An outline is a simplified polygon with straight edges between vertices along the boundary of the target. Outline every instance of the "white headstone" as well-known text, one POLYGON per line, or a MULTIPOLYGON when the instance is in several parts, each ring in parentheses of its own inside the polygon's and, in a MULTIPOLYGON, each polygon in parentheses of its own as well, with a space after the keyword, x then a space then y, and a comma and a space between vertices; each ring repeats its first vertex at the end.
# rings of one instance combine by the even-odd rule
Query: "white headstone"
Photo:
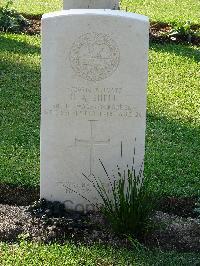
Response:
POLYGON ((86 211, 92 209, 94 204, 100 201, 98 194, 84 175, 92 179, 92 174, 101 178, 107 187, 108 181, 99 159, 101 160, 110 175, 116 172, 118 164, 122 167, 127 165, 132 166, 134 157, 134 164, 138 174, 144 159, 146 114, 146 92, 148 56, 148 35, 149 23, 147 17, 140 15, 118 11, 104 10, 87 10, 81 9, 56 12, 44 15, 42 19, 42 106, 41 129, 41 197, 51 201, 60 201, 65 203, 67 208, 86 211))
POLYGON ((118 9, 119 5, 119 0, 64 0, 64 9, 100 9, 118 9))

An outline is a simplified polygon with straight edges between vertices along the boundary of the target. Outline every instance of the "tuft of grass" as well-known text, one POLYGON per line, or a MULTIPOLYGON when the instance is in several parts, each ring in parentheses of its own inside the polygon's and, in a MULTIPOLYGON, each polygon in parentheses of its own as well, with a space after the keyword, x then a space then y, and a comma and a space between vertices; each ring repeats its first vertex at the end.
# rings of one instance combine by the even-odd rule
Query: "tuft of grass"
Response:
POLYGON ((102 162, 100 161, 105 173, 110 188, 106 188, 105 184, 101 180, 101 178, 94 176, 90 178, 84 175, 87 180, 91 183, 99 195, 102 200, 103 204, 101 207, 102 212, 110 224, 113 230, 117 233, 135 236, 136 237, 140 237, 145 234, 148 229, 150 223, 149 219, 155 209, 156 204, 155 198, 150 191, 149 186, 148 179, 144 179, 143 174, 143 164, 138 174, 137 175, 133 165, 131 169, 127 168, 128 169, 121 169, 117 167, 118 176, 113 176, 114 182, 112 182, 110 177, 102 162))

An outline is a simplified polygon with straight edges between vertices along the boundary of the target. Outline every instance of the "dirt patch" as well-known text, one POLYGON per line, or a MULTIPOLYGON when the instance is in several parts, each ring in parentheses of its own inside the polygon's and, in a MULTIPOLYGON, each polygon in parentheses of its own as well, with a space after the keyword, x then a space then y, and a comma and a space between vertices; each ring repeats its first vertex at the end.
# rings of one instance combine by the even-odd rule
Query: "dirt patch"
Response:
MULTIPOLYGON (((118 236, 112 232, 102 215, 98 213, 85 214, 76 212, 65 212, 59 203, 54 204, 54 209, 48 207, 44 201, 43 205, 37 203, 33 206, 21 206, 0 205, 0 241, 15 242, 22 238, 31 241, 50 243, 54 242, 63 243, 68 240, 72 240, 76 243, 89 244, 99 243, 109 245, 116 247, 123 247, 130 248, 131 244, 127 238, 118 236)), ((157 212, 151 219, 157 225, 155 229, 143 239, 142 243, 151 248, 154 247, 158 247, 162 250, 175 250, 185 252, 200 252, 200 220, 189 218, 183 218, 161 212, 157 212)))
POLYGON ((32 188, 20 186, 17 186, 9 184, 0 184, 0 203, 3 204, 16 205, 20 206, 24 206, 32 204, 35 201, 39 200, 39 188, 32 188))
POLYGON ((161 212, 157 212, 153 218, 154 222, 158 225, 158 228, 150 235, 145 239, 147 245, 153 246, 155 245, 160 248, 166 250, 175 250, 183 252, 193 251, 200 252, 200 219, 186 218, 181 217, 161 212))
POLYGON ((159 210, 167 213, 187 218, 187 217, 196 218, 197 216, 197 214, 194 210, 196 206, 198 199, 197 197, 189 197, 181 198, 172 197, 168 197, 160 199, 159 210))
POLYGON ((75 212, 63 212, 59 215, 52 214, 50 209, 39 209, 39 211, 33 212, 32 206, 18 206, 4 205, 0 204, 0 241, 9 242, 9 243, 18 242, 22 238, 31 241, 47 243, 57 242, 58 243, 63 243, 68 240, 72 240, 76 243, 83 243, 89 245, 95 243, 109 244, 113 246, 127 246, 127 240, 121 239, 117 236, 111 233, 105 225, 100 214, 96 213, 90 214, 86 214, 75 212))
POLYGON ((34 19, 29 20, 30 22, 30 24, 25 27, 23 31, 23 33, 30 35, 39 35, 41 30, 41 22, 40 18, 39 20, 34 18, 34 19))
MULTIPOLYGON (((39 188, 18 187, 6 184, 0 184, 0 241, 14 242, 18 241, 20 236, 26 237, 27 240, 48 243, 56 241, 62 243, 67 240, 71 240, 87 244, 100 243, 116 246, 130 247, 131 243, 127 239, 112 233, 105 220, 99 213, 94 213, 86 214, 74 212, 67 212, 60 207, 59 203, 52 208, 45 205, 41 208, 37 201, 39 198, 39 188)), ((156 226, 153 231, 140 240, 144 244, 149 247, 158 247, 164 250, 191 251, 200 252, 200 219, 195 218, 194 208, 198 198, 181 198, 167 197, 160 200, 159 211, 151 218, 156 226)))

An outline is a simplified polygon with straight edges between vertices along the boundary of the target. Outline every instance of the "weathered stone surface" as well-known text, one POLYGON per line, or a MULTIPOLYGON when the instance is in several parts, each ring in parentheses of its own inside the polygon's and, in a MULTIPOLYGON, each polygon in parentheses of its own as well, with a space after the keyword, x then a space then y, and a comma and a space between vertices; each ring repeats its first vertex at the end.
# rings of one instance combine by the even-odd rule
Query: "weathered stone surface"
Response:
POLYGON ((44 15, 42 21, 42 106, 41 129, 41 196, 48 200, 65 202, 66 206, 71 209, 82 210, 94 209, 92 205, 99 201, 99 197, 92 186, 83 175, 92 178, 93 174, 102 179, 106 187, 108 181, 99 160, 100 159, 111 176, 117 172, 117 164, 121 167, 132 166, 134 157, 134 166, 138 174, 143 163, 145 144, 146 98, 148 39, 148 32, 149 24, 147 18, 140 15, 118 11, 104 10, 69 10, 44 15))

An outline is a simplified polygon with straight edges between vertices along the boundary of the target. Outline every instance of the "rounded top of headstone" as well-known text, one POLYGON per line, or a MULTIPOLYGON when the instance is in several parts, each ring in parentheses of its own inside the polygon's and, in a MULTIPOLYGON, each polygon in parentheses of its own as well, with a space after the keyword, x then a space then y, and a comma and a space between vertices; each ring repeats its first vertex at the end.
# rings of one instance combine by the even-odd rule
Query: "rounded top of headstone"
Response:
POLYGON ((118 9, 119 7, 119 0, 64 0, 64 10, 71 9, 118 9))

